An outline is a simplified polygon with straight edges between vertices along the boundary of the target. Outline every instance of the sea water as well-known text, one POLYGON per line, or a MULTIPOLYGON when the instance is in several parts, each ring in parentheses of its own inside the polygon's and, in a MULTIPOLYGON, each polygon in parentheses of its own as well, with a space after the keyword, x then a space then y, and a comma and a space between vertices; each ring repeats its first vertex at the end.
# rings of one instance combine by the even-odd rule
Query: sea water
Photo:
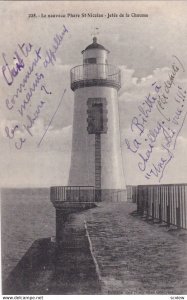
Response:
POLYGON ((25 188, 23 189, 1 189, 1 241, 2 263, 2 274, 3 280, 6 279, 9 274, 32 244, 37 239, 55 236, 55 210, 50 200, 50 190, 47 188, 25 188))

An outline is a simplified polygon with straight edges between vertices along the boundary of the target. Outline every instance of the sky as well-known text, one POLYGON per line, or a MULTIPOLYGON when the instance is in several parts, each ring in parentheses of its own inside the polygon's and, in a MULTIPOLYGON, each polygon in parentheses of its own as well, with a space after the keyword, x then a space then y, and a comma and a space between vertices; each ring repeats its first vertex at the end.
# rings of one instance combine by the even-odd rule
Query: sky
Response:
POLYGON ((1 147, 0 168, 0 187, 48 187, 54 185, 67 185, 71 156, 72 128, 73 118, 74 96, 73 92, 70 88, 70 71, 72 67, 82 64, 82 56, 81 51, 92 42, 94 28, 99 27, 98 42, 111 51, 108 60, 110 64, 118 66, 121 71, 121 88, 118 93, 120 121, 121 146, 123 158, 123 164, 127 184, 187 183, 187 177, 187 120, 185 116, 187 109, 185 94, 187 87, 187 60, 186 56, 187 42, 186 36, 187 32, 187 3, 183 1, 112 1, 108 3, 103 1, 75 2, 31 2, 27 3, 15 1, 0 2, 0 17, 2 38, 0 42, 1 53, 0 60, 1 67, 0 78, 1 93, 0 112, 0 141, 1 147), (162 115, 154 105, 144 125, 144 131, 140 134, 140 130, 136 125, 132 125, 134 118, 140 118, 140 108, 148 95, 155 96, 159 99, 166 93, 165 82, 170 79, 171 72, 175 72, 172 85, 167 95, 167 102, 160 107, 162 115), (38 62, 25 87, 10 109, 10 100, 23 80, 32 63, 37 57, 36 52, 40 49, 38 62), (64 31, 64 25, 67 30, 55 54, 56 60, 45 68, 44 63, 47 53, 54 43, 53 38, 64 31), (24 60, 24 66, 12 80, 7 66, 3 76, 3 68, 7 62, 10 68, 16 68, 16 53, 24 60), (37 78, 37 86, 22 116, 19 111, 29 89, 37 78), (165 125, 160 130, 158 137, 150 149, 147 139, 150 135, 150 130, 157 127, 164 119, 165 125), (33 115, 40 103, 40 111, 31 129, 32 137, 23 125, 29 125, 27 115, 33 115), (158 176, 149 171, 162 159, 165 161, 158 176), (82 13, 103 14, 103 17, 81 17, 82 13), (23 54, 18 46, 24 43, 28 50, 31 44, 32 48, 23 54), (147 157, 146 170, 142 170, 142 156, 147 157), (131 13, 140 14, 148 14, 148 17, 132 17, 131 13), (67 15, 54 18, 43 16, 48 14, 67 15), (20 138, 25 139, 20 150, 16 149, 15 144, 19 147, 20 138), (108 13, 118 15, 107 19, 108 13), (29 14, 36 14, 37 17, 29 17, 29 14), (171 131, 175 131, 174 137, 171 137, 171 131), (75 17, 66 17, 70 13, 75 17), (119 17, 120 13, 125 17, 119 17), (150 153, 146 152, 151 149, 150 153))

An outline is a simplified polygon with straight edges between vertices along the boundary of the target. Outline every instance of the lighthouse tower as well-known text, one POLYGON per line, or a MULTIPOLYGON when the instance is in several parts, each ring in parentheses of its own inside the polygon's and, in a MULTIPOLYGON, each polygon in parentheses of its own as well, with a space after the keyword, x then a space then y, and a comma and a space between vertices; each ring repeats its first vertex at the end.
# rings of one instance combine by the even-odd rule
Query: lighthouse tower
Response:
POLYGON ((126 188, 123 168, 122 155, 120 145, 119 117, 118 106, 118 98, 117 94, 120 87, 120 70, 116 67, 108 64, 108 57, 109 51, 97 42, 97 38, 95 36, 92 43, 82 51, 83 57, 83 64, 75 67, 71 69, 71 88, 74 92, 74 109, 73 126, 72 147, 71 162, 68 186, 95 186, 96 201, 119 199, 125 200, 126 188))

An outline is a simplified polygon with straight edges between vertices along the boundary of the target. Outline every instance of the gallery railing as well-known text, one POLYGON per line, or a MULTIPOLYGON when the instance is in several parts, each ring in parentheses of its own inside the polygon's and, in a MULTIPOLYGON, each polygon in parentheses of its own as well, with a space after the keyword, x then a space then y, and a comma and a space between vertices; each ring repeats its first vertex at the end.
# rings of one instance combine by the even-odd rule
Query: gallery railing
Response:
POLYGON ((93 86, 97 85, 98 86, 110 86, 114 87, 118 90, 121 86, 121 75, 120 71, 116 66, 105 64, 83 64, 85 65, 80 65, 73 68, 72 68, 70 72, 71 76, 71 88, 73 91, 78 88, 80 87, 93 86))
POLYGON ((95 202, 95 187, 93 186, 54 186, 50 188, 50 198, 52 202, 59 201, 81 202, 95 202))
POLYGON ((137 212, 141 215, 153 220, 158 220, 161 224, 161 222, 165 222, 168 226, 173 225, 179 228, 187 229, 187 184, 169 184, 167 185, 141 185, 137 186, 134 190, 134 194, 133 196, 137 204, 137 212))
POLYGON ((132 201, 133 203, 137 203, 137 186, 132 186, 128 185, 126 186, 127 192, 127 199, 128 201, 132 201))

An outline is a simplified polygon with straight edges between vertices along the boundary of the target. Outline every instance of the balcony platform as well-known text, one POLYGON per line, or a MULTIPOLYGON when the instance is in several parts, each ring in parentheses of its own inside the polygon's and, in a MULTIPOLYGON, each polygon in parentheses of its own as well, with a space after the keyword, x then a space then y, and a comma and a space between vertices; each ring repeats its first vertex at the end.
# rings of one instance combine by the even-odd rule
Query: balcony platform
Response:
POLYGON ((75 67, 71 69, 71 89, 74 91, 79 88, 95 86, 100 86, 113 87, 118 90, 120 89, 121 85, 121 75, 120 71, 116 66, 105 64, 83 64, 85 65, 80 65, 75 67))
POLYGON ((88 209, 93 208, 97 206, 95 202, 95 188, 92 186, 55 186, 50 188, 50 198, 52 203, 56 210, 60 210, 62 213, 67 214, 77 212, 88 209))
POLYGON ((65 213, 72 213, 77 212, 88 209, 97 207, 96 203, 92 202, 80 202, 66 201, 54 200, 50 202, 52 202, 54 207, 58 210, 62 210, 65 213))

